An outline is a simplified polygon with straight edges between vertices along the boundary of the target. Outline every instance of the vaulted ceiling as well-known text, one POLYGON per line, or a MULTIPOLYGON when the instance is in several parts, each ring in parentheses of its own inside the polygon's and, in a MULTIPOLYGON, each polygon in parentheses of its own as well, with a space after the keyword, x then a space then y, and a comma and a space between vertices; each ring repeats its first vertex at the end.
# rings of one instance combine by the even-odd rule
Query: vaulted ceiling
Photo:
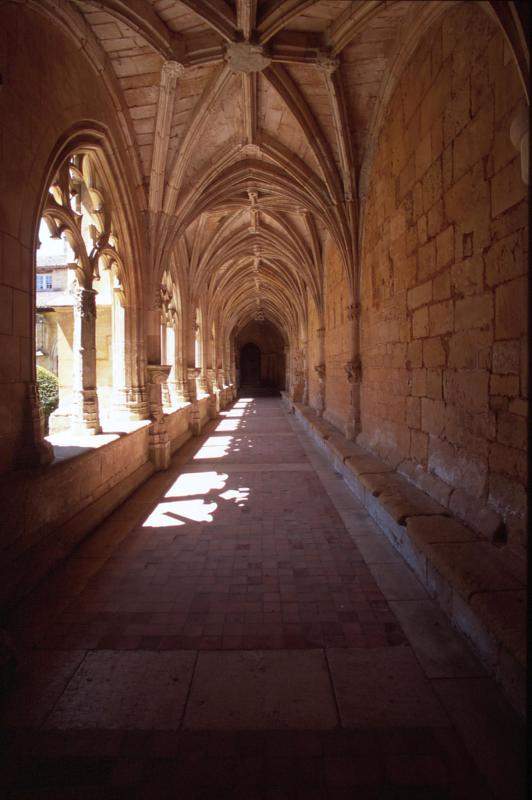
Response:
POLYGON ((320 313, 322 301, 324 237, 327 231, 338 247, 351 283, 355 280, 358 178, 374 137, 380 99, 389 91, 390 77, 404 47, 421 22, 446 5, 438 0, 149 0, 70 0, 69 4, 106 56, 117 104, 123 114, 141 200, 149 221, 154 273, 161 273, 172 251, 189 274, 192 297, 204 296, 240 328, 261 311, 281 327, 292 331, 301 319, 309 291, 320 313))

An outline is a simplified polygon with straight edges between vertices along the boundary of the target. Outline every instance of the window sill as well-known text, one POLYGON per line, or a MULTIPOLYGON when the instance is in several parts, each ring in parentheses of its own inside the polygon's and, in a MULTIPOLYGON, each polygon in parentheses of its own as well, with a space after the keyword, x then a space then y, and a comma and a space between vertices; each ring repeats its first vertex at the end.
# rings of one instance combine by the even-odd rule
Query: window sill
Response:
POLYGON ((75 458, 88 451, 98 449, 151 424, 150 420, 121 420, 107 420, 102 425, 102 433, 94 435, 83 434, 73 431, 67 431, 50 435, 44 438, 53 446, 54 458, 50 466, 75 458))

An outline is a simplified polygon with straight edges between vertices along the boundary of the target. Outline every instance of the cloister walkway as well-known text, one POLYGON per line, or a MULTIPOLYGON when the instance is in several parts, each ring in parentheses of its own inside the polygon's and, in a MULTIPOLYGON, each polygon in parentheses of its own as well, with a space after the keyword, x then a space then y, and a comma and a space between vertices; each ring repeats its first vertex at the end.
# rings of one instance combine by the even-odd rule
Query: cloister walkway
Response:
POLYGON ((13 614, 8 627, 24 654, 22 671, 2 710, 5 744, 1 780, 8 797, 85 798, 302 798, 435 798, 518 798, 523 780, 522 730, 496 687, 332 468, 275 397, 242 398, 174 457, 170 471, 155 475, 106 521, 13 614))

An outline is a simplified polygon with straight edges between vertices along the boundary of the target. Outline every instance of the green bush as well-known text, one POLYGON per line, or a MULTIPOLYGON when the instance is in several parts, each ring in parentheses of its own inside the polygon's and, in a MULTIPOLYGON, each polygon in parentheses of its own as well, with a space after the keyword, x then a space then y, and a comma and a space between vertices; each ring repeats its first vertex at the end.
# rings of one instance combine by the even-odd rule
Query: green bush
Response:
POLYGON ((59 399, 59 385, 57 376, 42 366, 37 366, 37 385, 41 404, 43 408, 45 420, 45 431, 48 432, 48 420, 51 413, 58 407, 59 399))

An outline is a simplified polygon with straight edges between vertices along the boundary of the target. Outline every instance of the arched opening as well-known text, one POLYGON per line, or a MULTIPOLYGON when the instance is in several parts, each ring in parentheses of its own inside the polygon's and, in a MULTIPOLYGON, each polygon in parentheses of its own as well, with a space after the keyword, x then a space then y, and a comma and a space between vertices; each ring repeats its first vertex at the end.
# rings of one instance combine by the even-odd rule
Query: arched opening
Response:
POLYGON ((125 345, 123 266, 119 252, 112 204, 108 200, 96 151, 81 149, 62 159, 47 189, 40 220, 36 258, 36 348, 37 382, 46 420, 46 433, 55 434, 70 430, 86 433, 99 433, 102 419, 108 421, 122 403, 125 383, 125 345))
POLYGON ((259 388, 270 391, 285 389, 285 342, 278 328, 268 320, 253 320, 243 327, 235 339, 235 350, 239 375, 238 383, 240 387, 259 388))
POLYGON ((261 386, 261 353, 260 349, 257 345, 250 342, 243 346, 240 351, 240 378, 241 386, 257 387, 261 386))

